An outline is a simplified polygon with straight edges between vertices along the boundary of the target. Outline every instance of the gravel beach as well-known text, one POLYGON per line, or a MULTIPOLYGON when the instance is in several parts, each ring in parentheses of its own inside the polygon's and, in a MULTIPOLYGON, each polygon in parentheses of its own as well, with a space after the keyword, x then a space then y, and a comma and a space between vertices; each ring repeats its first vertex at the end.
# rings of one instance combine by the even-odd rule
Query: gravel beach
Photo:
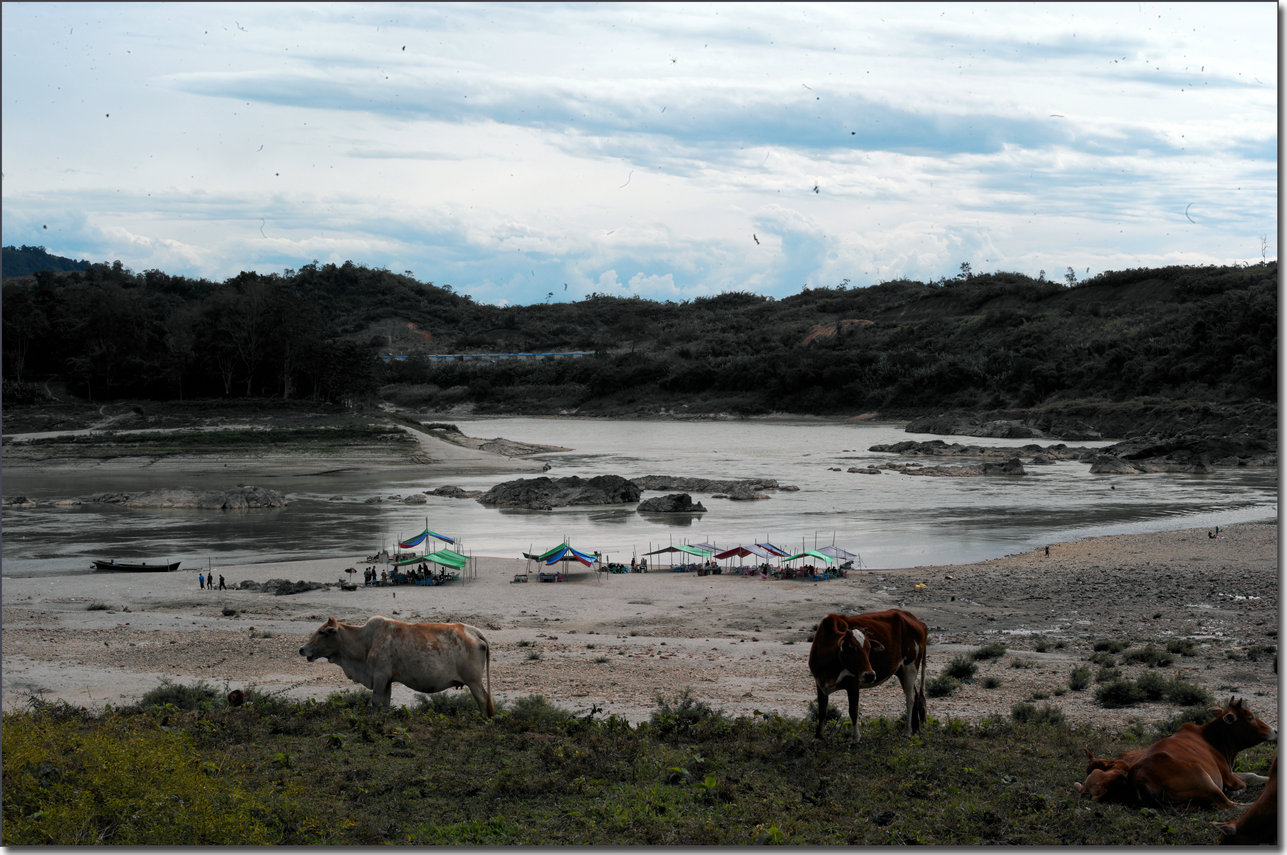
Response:
MULTIPOLYGON (((477 557, 473 577, 438 587, 338 588, 346 567, 364 568, 362 555, 316 561, 219 567, 230 590, 199 590, 196 567, 169 573, 108 573, 3 579, 3 707, 20 708, 33 694, 87 706, 128 703, 166 679, 316 698, 353 687, 337 666, 299 656, 300 644, 329 616, 356 624, 375 614, 412 621, 463 621, 481 627, 492 645, 491 683, 498 701, 538 694, 568 709, 647 720, 660 696, 673 697, 683 690, 732 715, 760 711, 802 716, 814 693, 806 662, 812 629, 824 614, 903 607, 919 615, 930 627, 929 674, 931 681, 956 656, 993 641, 1007 645, 1006 655, 979 663, 978 675, 950 697, 929 698, 930 715, 943 719, 1007 715, 1020 700, 1057 705, 1069 719, 1111 725, 1168 718, 1176 709, 1160 703, 1108 710, 1093 702, 1093 689, 1069 691, 1068 674, 1091 657, 1093 641, 1114 638, 1135 647, 1191 639, 1193 655, 1179 655, 1160 672, 1205 687, 1220 701, 1235 693, 1277 726, 1278 680, 1274 668, 1280 610, 1276 521, 1225 527, 1215 539, 1204 529, 1093 538, 970 565, 852 571, 848 578, 817 582, 685 573, 601 574, 580 568, 561 583, 539 583, 533 566, 519 558, 477 557), (331 587, 289 595, 234 589, 242 580, 331 582, 331 587), (512 581, 531 569, 530 582, 512 581)), ((862 716, 900 716, 903 698, 895 683, 863 693, 862 716)), ((412 704, 414 693, 396 684, 393 703, 412 704)), ((1137 677, 1147 666, 1118 662, 1125 676, 1137 677)))

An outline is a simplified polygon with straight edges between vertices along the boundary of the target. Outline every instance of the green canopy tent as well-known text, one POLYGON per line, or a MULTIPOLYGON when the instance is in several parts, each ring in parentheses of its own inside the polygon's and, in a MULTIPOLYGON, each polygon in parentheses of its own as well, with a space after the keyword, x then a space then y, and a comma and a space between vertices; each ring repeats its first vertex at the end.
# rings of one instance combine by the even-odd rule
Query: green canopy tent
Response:
POLYGON ((681 544, 664 547, 644 554, 648 556, 669 553, 681 553, 693 556, 702 560, 709 559, 712 553, 695 547, 681 544))

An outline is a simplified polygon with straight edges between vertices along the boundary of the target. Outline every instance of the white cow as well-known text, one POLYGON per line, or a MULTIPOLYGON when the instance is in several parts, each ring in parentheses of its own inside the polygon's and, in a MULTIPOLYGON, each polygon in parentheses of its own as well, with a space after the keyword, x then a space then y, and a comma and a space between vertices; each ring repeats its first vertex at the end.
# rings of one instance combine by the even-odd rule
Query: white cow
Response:
POLYGON ((390 703, 392 684, 397 681, 418 692, 433 693, 449 688, 467 686, 485 717, 495 716, 495 710, 490 691, 490 653, 488 643, 479 629, 463 623, 409 623, 374 615, 362 626, 339 623, 331 616, 298 651, 311 662, 321 657, 339 666, 350 679, 372 690, 374 704, 387 709, 390 703))

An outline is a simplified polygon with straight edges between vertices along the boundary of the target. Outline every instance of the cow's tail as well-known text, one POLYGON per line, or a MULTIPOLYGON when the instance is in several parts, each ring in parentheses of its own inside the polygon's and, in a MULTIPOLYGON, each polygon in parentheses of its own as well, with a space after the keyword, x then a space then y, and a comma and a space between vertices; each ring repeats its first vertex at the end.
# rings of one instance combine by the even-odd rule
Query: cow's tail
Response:
MULTIPOLYGON (((927 650, 922 649, 919 659, 919 680, 915 691, 914 710, 914 716, 917 730, 927 720, 927 707, 925 689, 925 682, 927 667, 927 650)), ((928 635, 924 646, 928 647, 928 635)))
POLYGON ((491 691, 490 678, 490 645, 484 640, 486 683, 486 689, 487 705, 486 714, 489 719, 495 717, 495 707, 491 691))

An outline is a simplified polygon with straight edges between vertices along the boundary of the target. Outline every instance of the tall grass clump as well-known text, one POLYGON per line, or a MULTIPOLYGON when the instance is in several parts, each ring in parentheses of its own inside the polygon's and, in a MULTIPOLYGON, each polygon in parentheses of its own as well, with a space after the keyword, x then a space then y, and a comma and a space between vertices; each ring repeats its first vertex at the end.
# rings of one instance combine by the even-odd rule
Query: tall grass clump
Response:
POLYGON ((1083 691, 1090 685, 1092 677, 1091 669, 1087 666, 1075 666, 1070 674, 1069 681, 1069 688, 1075 691, 1083 691))

